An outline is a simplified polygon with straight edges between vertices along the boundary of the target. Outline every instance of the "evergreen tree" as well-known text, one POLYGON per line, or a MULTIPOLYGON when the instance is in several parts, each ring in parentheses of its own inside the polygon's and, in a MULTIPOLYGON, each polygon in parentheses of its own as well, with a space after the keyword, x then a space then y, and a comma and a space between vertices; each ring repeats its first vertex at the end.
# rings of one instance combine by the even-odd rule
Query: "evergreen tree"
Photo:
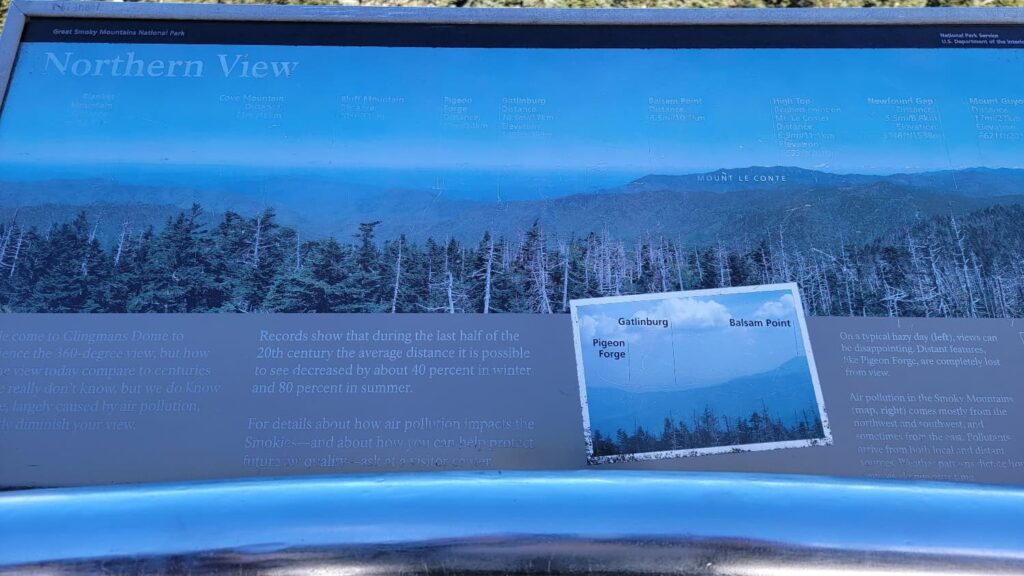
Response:
POLYGON ((348 265, 352 258, 349 251, 339 242, 334 238, 330 238, 320 244, 311 254, 309 272, 315 284, 311 285, 313 289, 308 299, 304 300, 304 304, 307 308, 312 307, 317 312, 338 312, 345 311, 350 305, 349 299, 351 295, 344 289, 350 275, 348 265))
MULTIPOLYGON (((230 295, 226 290, 221 278, 216 276, 211 264, 212 242, 201 221, 202 211, 200 205, 193 205, 191 209, 170 220, 157 238, 151 266, 147 272, 151 275, 147 292, 152 295, 150 311, 177 312, 205 312, 219 310, 227 304, 230 295)), ((247 311, 245 302, 234 304, 232 310, 247 311)))
MULTIPOLYGON (((272 209, 268 208, 242 224, 243 234, 237 239, 243 239, 240 273, 232 284, 234 302, 243 310, 262 310, 277 276, 289 268, 285 265, 292 253, 290 249, 294 241, 295 231, 282 229, 276 221, 276 214, 272 209)), ((228 271, 216 270, 219 275, 228 271)))
POLYGON ((90 226, 85 213, 81 212, 72 222, 60 225, 53 232, 35 261, 28 265, 33 267, 29 272, 37 281, 28 296, 27 310, 37 312, 93 312, 104 311, 106 307, 105 293, 109 270, 95 233, 94 225, 90 226))

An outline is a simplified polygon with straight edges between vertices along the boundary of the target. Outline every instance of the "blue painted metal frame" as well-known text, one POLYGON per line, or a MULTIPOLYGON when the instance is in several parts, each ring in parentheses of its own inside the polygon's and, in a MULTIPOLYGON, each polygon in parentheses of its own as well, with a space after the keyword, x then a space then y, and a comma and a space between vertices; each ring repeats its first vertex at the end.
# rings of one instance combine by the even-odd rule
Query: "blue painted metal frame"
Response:
POLYGON ((442 473, 331 477, 21 491, 0 495, 0 568, 112 558, 166 558, 230 552, 240 558, 306 550, 368 553, 397 549, 413 551, 399 559, 420 561, 430 549, 446 548, 449 564, 469 555, 464 548, 498 542, 504 549, 524 541, 554 560, 585 543, 591 557, 606 547, 616 548, 615 559, 651 564, 659 547, 680 550, 712 542, 714 549, 744 548, 749 553, 718 555, 718 566, 757 563, 748 550, 783 550, 790 559, 812 551, 827 551, 830 564, 844 558, 860 566, 883 566, 908 559, 937 561, 957 574, 1024 574, 1024 490, 1000 487, 739 474, 581 471, 554 473, 442 473))
MULTIPOLYGON (((0 492, 0 573, 103 559, 230 556, 228 561, 251 566, 280 551, 317 549, 315 562, 325 563, 325 550, 378 563, 382 550, 397 550, 389 567, 517 569, 544 557, 571 572, 573 558, 605 558, 605 568, 636 574, 691 567, 693 573, 770 574, 787 572, 786 560, 804 562, 790 567, 789 573, 823 574, 810 551, 823 550, 831 574, 842 561, 848 574, 883 573, 888 569, 988 574, 1024 574, 1024 490, 929 483, 878 482, 792 476, 578 471, 574 473, 441 474, 311 478, 0 492), (491 542, 510 550, 523 541, 531 551, 505 558, 478 558, 491 542), (697 551, 669 566, 656 544, 668 542, 670 551, 697 551), (441 561, 429 552, 444 549, 441 561), (717 560, 704 563, 707 553, 717 560)), ((662 25, 673 26, 754 25, 845 25, 1024 24, 1024 9, 642 10, 555 10, 427 9, 139 4, 13 0, 0 43, 0 96, 5 95, 25 24, 29 19, 50 17, 246 21, 312 21, 457 24, 662 25)))

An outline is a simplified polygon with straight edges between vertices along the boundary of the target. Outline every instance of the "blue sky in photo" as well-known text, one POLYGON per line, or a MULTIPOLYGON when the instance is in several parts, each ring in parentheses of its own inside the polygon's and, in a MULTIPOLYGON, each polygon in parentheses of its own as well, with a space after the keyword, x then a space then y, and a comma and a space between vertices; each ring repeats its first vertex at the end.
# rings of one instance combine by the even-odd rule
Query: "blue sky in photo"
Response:
POLYGON ((670 298, 577 306, 577 314, 587 386, 619 388, 633 392, 679 390, 723 383, 741 377, 767 372, 795 358, 806 356, 793 297, 789 290, 670 298), (626 358, 618 360, 599 357, 599 347, 592 344, 595 338, 624 341, 626 346, 609 349, 626 351, 626 358), (737 327, 729 325, 729 318, 789 320, 791 327, 737 327), (669 328, 630 326, 620 326, 618 318, 669 318, 669 328))
POLYGON ((376 173, 407 174, 417 185, 445 180, 435 173, 537 172, 544 174, 593 173, 594 177, 565 176, 573 187, 597 189, 650 173, 685 173, 754 165, 793 165, 835 172, 883 173, 983 166, 1012 167, 1024 166, 1024 142, 980 142, 968 97, 1024 97, 1024 58, 1018 50, 837 49, 673 50, 441 49, 411 48, 64 44, 31 43, 23 45, 0 123, 0 166, 9 174, 40 177, 63 172, 78 174, 73 166, 235 166, 242 170, 355 170, 371 181, 376 173), (820 127, 837 136, 828 156, 788 157, 778 143, 771 98, 806 97, 813 106, 838 107, 820 127), (203 78, 69 77, 47 68, 47 52, 94 60, 130 53, 143 60, 204 60, 203 78), (866 104, 867 97, 932 97, 946 138, 932 141, 896 141, 884 139, 894 108, 866 104), (294 76, 284 79, 224 78, 216 55, 244 54, 251 60, 298 61, 294 76), (503 129, 502 98, 541 98, 539 129, 528 135, 503 129), (704 116, 702 121, 651 121, 649 98, 702 98, 702 104, 685 107, 685 112, 704 116), (284 97, 279 118, 245 118, 243 106, 225 100, 246 95, 284 97), (377 104, 370 119, 352 117, 352 97, 401 98, 402 102, 377 104), (445 123, 444 98, 472 98, 462 118, 445 123), (97 114, 82 107, 100 95, 112 96, 110 112, 97 114))

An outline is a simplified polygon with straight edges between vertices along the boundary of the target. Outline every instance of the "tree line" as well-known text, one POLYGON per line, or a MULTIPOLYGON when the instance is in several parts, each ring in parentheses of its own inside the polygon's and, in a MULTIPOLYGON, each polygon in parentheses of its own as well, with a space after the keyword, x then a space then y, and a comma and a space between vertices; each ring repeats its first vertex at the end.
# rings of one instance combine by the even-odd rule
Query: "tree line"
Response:
POLYGON ((631 433, 619 427, 613 435, 604 434, 599 430, 594 430, 592 436, 593 456, 612 456, 667 451, 687 450, 723 446, 730 446, 824 438, 823 424, 817 412, 812 416, 804 412, 790 424, 772 414, 766 406, 760 412, 754 411, 748 416, 731 419, 727 416, 718 415, 709 407, 705 407, 704 412, 693 415, 689 422, 675 419, 670 415, 665 418, 661 432, 647 430, 642 426, 635 426, 631 433))
POLYGON ((516 234, 497 236, 485 231, 475 244, 448 238, 411 242, 405 235, 380 241, 374 233, 379 222, 361 223, 350 238, 307 238, 297 229, 281 224, 271 208, 250 216, 229 211, 210 223, 197 204, 169 219, 161 229, 136 227, 129 218, 118 224, 114 240, 103 246, 98 236, 99 224, 84 213, 44 230, 20 225, 16 215, 0 226, 0 309, 10 312, 244 312, 559 313, 568 311, 570 299, 787 282, 800 283, 806 312, 817 316, 1021 317, 1024 306, 1024 207, 998 206, 961 217, 935 217, 866 244, 815 245, 813 239, 796 239, 797 232, 767 227, 756 244, 737 248, 723 240, 710 246, 690 246, 679 240, 650 233, 634 239, 617 238, 607 232, 560 238, 548 233, 540 221, 516 234))

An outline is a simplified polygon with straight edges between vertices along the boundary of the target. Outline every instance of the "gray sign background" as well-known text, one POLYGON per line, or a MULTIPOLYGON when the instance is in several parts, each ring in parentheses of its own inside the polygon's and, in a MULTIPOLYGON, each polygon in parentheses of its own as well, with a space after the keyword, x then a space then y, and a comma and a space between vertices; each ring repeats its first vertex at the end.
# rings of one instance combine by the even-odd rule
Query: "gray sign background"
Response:
MULTIPOLYGON (((467 469, 573 469, 587 467, 569 316, 547 315, 30 315, 0 315, 0 487, 36 487, 264 476, 467 469)), ((811 318, 807 321, 835 443, 830 446, 604 465, 611 468, 766 472, 932 479, 1020 485, 1024 479, 1024 457, 1016 396, 1024 366, 1024 326, 1012 320, 811 318)))

